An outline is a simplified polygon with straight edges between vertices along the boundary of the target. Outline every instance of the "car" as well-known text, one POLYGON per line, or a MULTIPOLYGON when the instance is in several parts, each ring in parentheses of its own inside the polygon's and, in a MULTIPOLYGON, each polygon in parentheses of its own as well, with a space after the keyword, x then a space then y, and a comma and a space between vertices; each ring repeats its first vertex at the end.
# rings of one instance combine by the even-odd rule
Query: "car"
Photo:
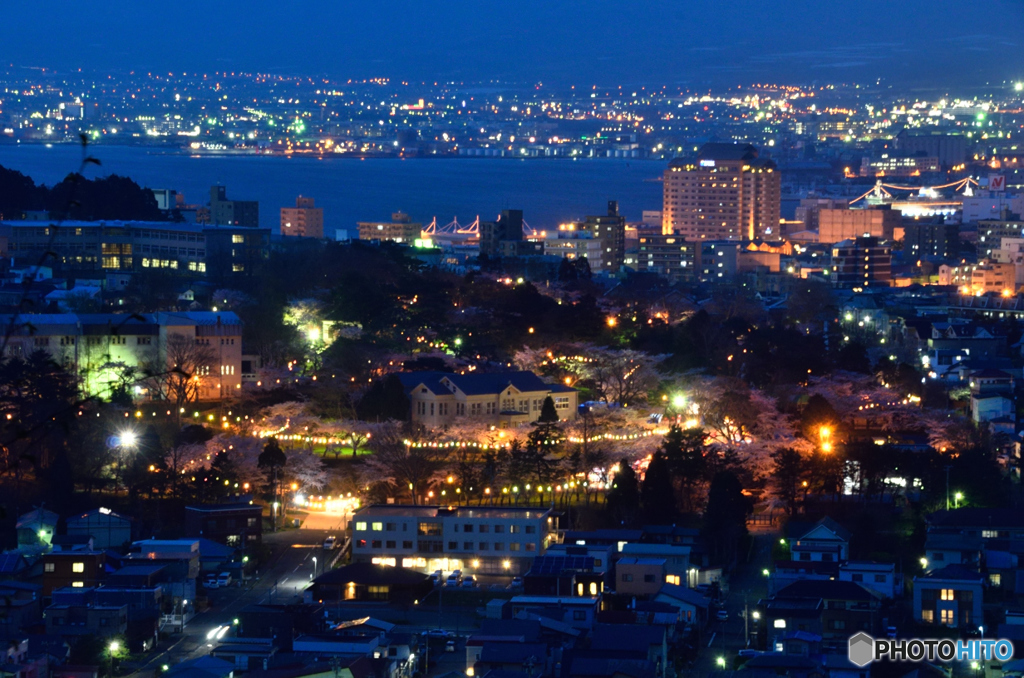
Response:
POLYGON ((462 578, 461 573, 452 572, 454 573, 450 574, 446 581, 446 585, 450 587, 457 587, 461 584, 462 578))
POLYGON ((232 581, 232 575, 228 572, 221 572, 218 576, 217 583, 218 587, 227 587, 231 585, 232 581))
POLYGON ((436 573, 430 575, 431 582, 434 587, 440 586, 443 582, 441 576, 436 573))
POLYGON ((455 640, 448 640, 445 646, 445 653, 451 652, 451 653, 455 652, 455 640))
POLYGON ((476 588, 477 584, 475 577, 470 574, 462 579, 460 586, 463 588, 476 588))
POLYGON ((218 588, 218 575, 215 573, 207 574, 203 581, 204 588, 209 589, 214 589, 218 588))
POLYGON ((328 551, 333 550, 337 547, 337 538, 334 536, 328 536, 323 543, 323 549, 328 551))
POLYGON ((512 589, 519 589, 523 588, 524 584, 523 578, 521 576, 513 577, 510 585, 512 589))
POLYGON ((421 635, 429 639, 441 639, 445 640, 449 639, 452 635, 451 633, 443 629, 431 629, 422 632, 421 635))
POLYGON ((725 609, 721 609, 716 612, 716 617, 718 621, 727 621, 729 617, 728 613, 725 609))

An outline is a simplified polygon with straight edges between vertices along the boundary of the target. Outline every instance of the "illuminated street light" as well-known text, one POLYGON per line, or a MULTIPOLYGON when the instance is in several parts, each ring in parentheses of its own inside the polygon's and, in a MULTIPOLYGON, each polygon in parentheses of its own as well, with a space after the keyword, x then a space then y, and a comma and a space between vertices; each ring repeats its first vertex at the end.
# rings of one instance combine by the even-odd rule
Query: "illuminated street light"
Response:
POLYGON ((726 660, 724 657, 720 656, 716 658, 716 662, 719 667, 725 667, 726 665, 726 660))
POLYGON ((678 394, 672 397, 672 403, 673 407, 677 409, 681 409, 685 407, 686 401, 686 397, 682 394, 678 394))
POLYGON ((958 508, 959 504, 960 501, 963 500, 964 496, 962 492, 956 492, 954 496, 955 502, 955 508, 958 508))
POLYGON ((119 437, 119 445, 122 447, 126 447, 131 448, 136 446, 138 439, 134 431, 130 430, 124 430, 119 437))

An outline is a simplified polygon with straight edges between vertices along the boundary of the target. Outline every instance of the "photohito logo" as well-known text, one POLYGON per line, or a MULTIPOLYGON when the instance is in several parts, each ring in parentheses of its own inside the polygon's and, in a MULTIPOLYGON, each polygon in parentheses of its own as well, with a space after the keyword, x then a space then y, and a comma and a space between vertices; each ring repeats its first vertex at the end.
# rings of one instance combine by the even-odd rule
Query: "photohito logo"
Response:
POLYGON ((1010 641, 1001 639, 973 639, 969 640, 935 639, 875 639, 866 633, 860 632, 850 638, 848 648, 848 658, 855 666, 862 667, 874 661, 886 660, 899 661, 973 661, 986 660, 1007 661, 1013 657, 1013 646, 1010 641))

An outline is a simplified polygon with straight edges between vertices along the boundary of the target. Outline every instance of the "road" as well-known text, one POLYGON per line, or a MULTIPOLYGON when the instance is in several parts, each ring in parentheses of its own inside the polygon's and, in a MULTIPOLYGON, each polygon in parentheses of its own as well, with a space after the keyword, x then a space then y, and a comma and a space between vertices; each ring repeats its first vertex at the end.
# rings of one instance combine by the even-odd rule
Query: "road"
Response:
MULTIPOLYGON (((752 610, 758 600, 768 595, 767 580, 763 574, 763 570, 771 567, 772 546, 779 536, 774 530, 750 530, 753 543, 750 561, 738 567, 728 579, 728 591, 724 597, 724 608, 728 613, 728 622, 712 621, 709 630, 704 636, 700 654, 693 666, 686 674, 694 676, 705 676, 722 668, 717 664, 718 658, 724 657, 727 668, 731 668, 739 650, 747 647, 743 614, 745 604, 752 610)), ((750 619, 750 630, 754 629, 754 621, 750 619)))
POLYGON ((205 639, 210 630, 221 625, 231 625, 240 610, 252 603, 286 603, 300 601, 302 592, 309 584, 313 574, 313 558, 317 557, 317 572, 322 573, 326 558, 334 555, 323 551, 323 542, 328 534, 335 534, 335 530, 317 529, 291 530, 263 534, 263 544, 270 546, 272 554, 268 563, 258 569, 256 578, 241 586, 208 591, 210 605, 208 609, 192 618, 183 633, 161 642, 156 653, 131 675, 135 677, 150 676, 164 664, 170 665, 206 654, 212 648, 205 639))

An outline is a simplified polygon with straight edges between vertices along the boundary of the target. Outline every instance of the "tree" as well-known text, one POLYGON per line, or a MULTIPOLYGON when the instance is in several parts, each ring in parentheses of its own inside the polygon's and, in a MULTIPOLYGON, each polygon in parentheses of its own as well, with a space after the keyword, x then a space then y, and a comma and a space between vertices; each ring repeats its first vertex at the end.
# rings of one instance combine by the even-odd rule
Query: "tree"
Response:
POLYGON ((166 341, 166 363, 162 365, 150 365, 148 369, 154 392, 160 397, 173 403, 176 413, 180 414, 185 405, 199 399, 202 391, 202 381, 205 376, 212 375, 216 366, 217 356, 215 350, 210 346, 198 343, 198 339, 180 334, 171 334, 166 341))
POLYGON ((676 512, 676 504, 672 484, 670 470, 663 454, 659 452, 654 455, 647 468, 641 488, 641 504, 645 521, 654 524, 668 524, 673 522, 676 512))
POLYGON ((391 423, 378 427, 369 444, 374 453, 364 459, 362 477, 365 484, 381 486, 392 496, 410 494, 413 503, 417 504, 421 494, 425 494, 429 485, 440 478, 440 472, 445 453, 440 448, 418 444, 414 441, 405 441, 397 424, 391 423))
POLYGON ((284 467, 287 461, 287 457, 275 438, 270 438, 264 447, 262 452, 258 458, 258 468, 262 470, 266 473, 270 486, 271 501, 278 502, 278 488, 279 474, 284 467))
POLYGON ((743 494, 742 484, 734 473, 726 471, 716 473, 710 484, 707 504, 704 514, 703 534, 710 548, 712 561, 731 565, 735 561, 740 540, 747 536, 746 518, 751 509, 749 501, 743 494))
POLYGON ((772 486, 774 493, 785 505, 789 515, 794 515, 796 508, 796 501, 799 494, 804 472, 804 463, 800 454, 792 448, 780 448, 771 454, 774 465, 773 480, 772 486))
POLYGON ((708 449, 705 444, 706 434, 702 428, 682 429, 674 424, 665 436, 658 454, 664 459, 666 469, 672 482, 679 488, 679 499, 683 511, 690 512, 696 511, 701 502, 702 490, 709 476, 710 465, 708 449))
POLYGON ((376 381, 360 400, 356 406, 356 411, 360 419, 367 421, 404 421, 409 418, 410 402, 406 394, 405 389, 397 375, 392 374, 381 380, 376 381))
POLYGON ((632 524, 640 507, 640 488, 635 470, 627 459, 622 459, 619 463, 619 471, 614 477, 612 486, 607 495, 608 509, 621 524, 632 524))

